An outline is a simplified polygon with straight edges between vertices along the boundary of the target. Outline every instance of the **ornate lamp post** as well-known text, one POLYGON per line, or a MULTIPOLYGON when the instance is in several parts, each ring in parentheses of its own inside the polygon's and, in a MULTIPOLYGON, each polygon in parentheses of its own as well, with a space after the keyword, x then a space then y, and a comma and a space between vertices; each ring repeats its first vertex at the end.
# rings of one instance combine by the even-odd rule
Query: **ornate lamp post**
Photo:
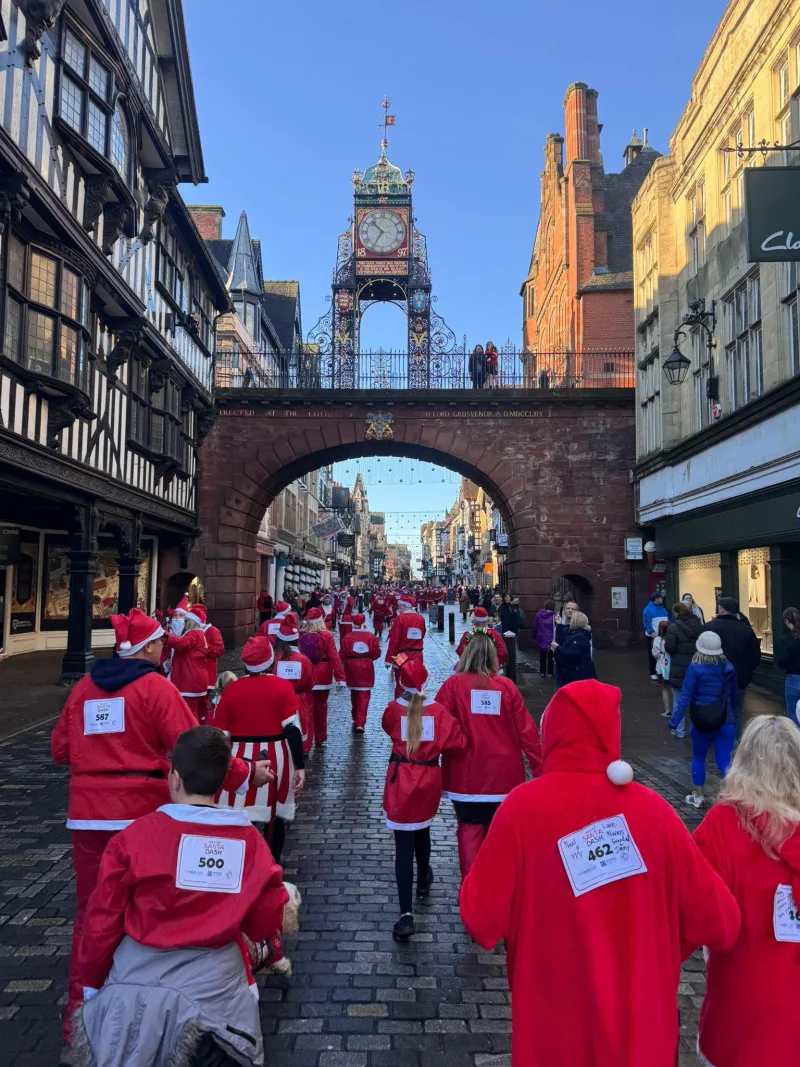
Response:
POLYGON ((704 298, 695 298, 688 301, 689 311, 684 316, 674 334, 674 349, 663 365, 663 371, 671 385, 680 385, 685 381, 692 363, 680 350, 679 341, 686 333, 685 326, 691 329, 700 328, 705 332, 708 353, 709 375, 706 386, 708 400, 715 401, 719 399, 719 380, 715 374, 714 353, 715 346, 714 331, 716 327, 716 302, 712 301, 708 310, 704 298))

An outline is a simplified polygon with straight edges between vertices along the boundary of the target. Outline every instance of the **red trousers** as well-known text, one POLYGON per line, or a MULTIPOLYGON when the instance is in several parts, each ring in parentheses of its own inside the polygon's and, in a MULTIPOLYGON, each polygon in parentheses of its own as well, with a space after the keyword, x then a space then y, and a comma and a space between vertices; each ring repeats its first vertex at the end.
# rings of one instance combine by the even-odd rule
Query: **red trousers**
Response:
POLYGON ((300 706, 301 732, 303 736, 303 752, 307 755, 310 751, 312 747, 314 738, 314 694, 310 692, 300 694, 300 706))
POLYGON ((377 613, 373 613, 373 628, 376 635, 380 637, 382 634, 384 623, 384 616, 377 613))
POLYGON ((69 970, 68 993, 68 1001, 63 1021, 63 1030, 65 1041, 69 1044, 71 1040, 71 1022, 73 1013, 83 1000, 83 987, 78 979, 77 966, 83 932, 85 913, 89 898, 97 883, 101 859, 106 846, 117 831, 71 830, 73 867, 76 875, 76 918, 73 931, 69 970))
POLYGON ((317 745, 327 740, 327 728, 328 708, 329 690, 313 690, 310 695, 313 697, 313 714, 314 740, 317 745))
POLYGON ((364 728, 366 724, 369 705, 371 696, 371 690, 357 690, 351 689, 351 710, 353 725, 357 727, 364 728))
POLYGON ((463 880, 474 863, 484 839, 489 829, 489 824, 470 824, 457 819, 457 839, 460 869, 463 880))
POLYGON ((201 725, 211 721, 211 717, 209 714, 209 702, 207 696, 201 697, 183 697, 184 700, 201 725))

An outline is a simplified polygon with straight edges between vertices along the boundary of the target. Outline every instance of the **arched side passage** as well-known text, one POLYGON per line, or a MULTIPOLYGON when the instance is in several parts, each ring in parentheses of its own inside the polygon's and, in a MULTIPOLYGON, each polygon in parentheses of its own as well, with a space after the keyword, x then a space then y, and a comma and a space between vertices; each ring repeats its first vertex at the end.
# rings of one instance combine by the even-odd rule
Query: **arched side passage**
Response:
MULTIPOLYGON (((201 535, 190 563, 204 583, 209 610, 229 646, 241 643, 252 633, 257 576, 256 535, 265 510, 280 491, 298 477, 325 464, 366 455, 403 455, 451 468, 482 486, 498 505, 509 533, 508 571, 510 584, 530 614, 548 594, 553 575, 569 560, 582 557, 597 576, 598 603, 610 603, 609 586, 627 581, 622 556, 623 533, 635 530, 626 520, 633 512, 628 473, 634 454, 633 410, 629 401, 598 407, 587 420, 583 403, 571 399, 521 410, 518 402, 494 402, 486 408, 441 409, 418 402, 386 405, 380 413, 390 418, 391 436, 374 437, 375 403, 348 403, 260 409, 251 392, 239 395, 249 406, 235 409, 228 397, 220 402, 225 406, 202 449, 201 535)), ((592 623, 620 628, 610 612, 592 623)), ((443 510, 452 502, 442 499, 443 510)))

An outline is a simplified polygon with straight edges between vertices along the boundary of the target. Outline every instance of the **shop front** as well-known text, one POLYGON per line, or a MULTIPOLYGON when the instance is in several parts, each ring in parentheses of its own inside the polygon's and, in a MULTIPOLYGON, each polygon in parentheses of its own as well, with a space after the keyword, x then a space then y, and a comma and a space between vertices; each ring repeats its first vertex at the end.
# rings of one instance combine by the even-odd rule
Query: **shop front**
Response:
POLYGON ((663 519, 654 525, 657 559, 664 562, 668 602, 690 593, 702 609, 707 621, 716 613, 716 602, 721 595, 738 600, 741 613, 748 618, 761 644, 763 661, 755 680, 779 693, 783 686, 783 672, 773 664, 774 645, 783 630, 782 613, 788 606, 800 607, 800 488, 779 491, 737 499, 704 511, 663 519))

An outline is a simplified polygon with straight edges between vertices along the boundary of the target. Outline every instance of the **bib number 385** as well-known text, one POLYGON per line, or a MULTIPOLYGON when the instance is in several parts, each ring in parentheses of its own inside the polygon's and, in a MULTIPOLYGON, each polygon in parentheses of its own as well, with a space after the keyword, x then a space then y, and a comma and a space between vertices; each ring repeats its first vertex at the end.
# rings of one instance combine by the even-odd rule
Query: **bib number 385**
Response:
POLYGON ((188 890, 227 893, 239 893, 241 889, 246 844, 240 840, 183 834, 181 838, 177 860, 175 887, 188 890))

